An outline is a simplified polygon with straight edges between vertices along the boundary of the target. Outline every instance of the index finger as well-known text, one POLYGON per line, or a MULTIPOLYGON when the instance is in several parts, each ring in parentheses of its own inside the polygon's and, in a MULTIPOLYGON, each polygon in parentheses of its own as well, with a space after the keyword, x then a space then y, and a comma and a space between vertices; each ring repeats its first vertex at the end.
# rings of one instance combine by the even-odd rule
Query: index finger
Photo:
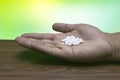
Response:
POLYGON ((45 34, 33 33, 25 33, 27 34, 23 34, 22 37, 32 38, 39 39, 48 39, 53 40, 54 38, 54 34, 47 33, 45 34))

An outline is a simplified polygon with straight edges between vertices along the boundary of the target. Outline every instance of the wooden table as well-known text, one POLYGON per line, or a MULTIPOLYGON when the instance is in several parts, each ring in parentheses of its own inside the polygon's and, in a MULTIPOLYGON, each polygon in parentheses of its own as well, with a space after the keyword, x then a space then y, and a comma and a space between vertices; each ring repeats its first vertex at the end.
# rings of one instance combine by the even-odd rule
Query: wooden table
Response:
POLYGON ((17 42, 10 40, 1 40, 0 43, 0 80, 120 80, 120 64, 118 63, 104 63, 88 64, 78 63, 68 62, 52 56, 44 54, 39 52, 39 53, 22 47, 15 43, 17 42))

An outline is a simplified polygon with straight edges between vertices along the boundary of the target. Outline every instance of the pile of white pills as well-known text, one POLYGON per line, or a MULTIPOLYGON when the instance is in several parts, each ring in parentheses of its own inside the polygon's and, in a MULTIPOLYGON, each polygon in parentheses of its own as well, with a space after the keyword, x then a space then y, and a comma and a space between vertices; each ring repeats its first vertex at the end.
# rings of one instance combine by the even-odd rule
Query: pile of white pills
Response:
POLYGON ((67 36, 67 37, 61 40, 62 44, 68 45, 71 46, 78 45, 83 42, 83 39, 81 38, 76 37, 72 35, 71 36, 67 36))

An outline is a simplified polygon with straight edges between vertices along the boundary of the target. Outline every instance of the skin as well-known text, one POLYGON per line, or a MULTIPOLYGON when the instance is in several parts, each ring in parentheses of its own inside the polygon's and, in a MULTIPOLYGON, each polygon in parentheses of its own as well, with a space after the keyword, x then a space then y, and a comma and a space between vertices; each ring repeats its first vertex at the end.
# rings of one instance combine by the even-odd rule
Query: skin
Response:
POLYGON ((16 38, 16 42, 21 45, 27 48, 37 50, 41 52, 41 51, 46 53, 47 54, 53 55, 64 59, 67 60, 71 61, 88 62, 105 61, 114 60, 115 56, 114 58, 113 54, 115 51, 115 44, 113 39, 111 38, 116 36, 112 35, 111 34, 100 31, 99 29, 93 26, 86 24, 70 24, 60 23, 56 23, 52 26, 54 30, 59 32, 61 32, 56 34, 46 33, 42 34, 34 33, 30 33, 24 34, 21 36, 16 38), (68 35, 73 35, 77 37, 81 38, 85 41, 84 42, 76 46, 69 46, 62 44, 61 43, 61 39, 65 38, 68 35))

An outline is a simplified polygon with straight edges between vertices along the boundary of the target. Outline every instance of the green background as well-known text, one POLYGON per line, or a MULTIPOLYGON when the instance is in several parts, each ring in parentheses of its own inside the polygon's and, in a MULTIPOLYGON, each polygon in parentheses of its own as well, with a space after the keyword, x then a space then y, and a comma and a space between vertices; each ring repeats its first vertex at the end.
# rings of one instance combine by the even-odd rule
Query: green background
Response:
POLYGON ((101 29, 102 31, 107 32, 119 32, 120 30, 120 0, 0 0, 0 39, 15 39, 16 36, 19 36, 24 33, 55 33, 55 31, 53 31, 51 27, 53 23, 57 22, 70 23, 85 23, 93 25, 101 29))

